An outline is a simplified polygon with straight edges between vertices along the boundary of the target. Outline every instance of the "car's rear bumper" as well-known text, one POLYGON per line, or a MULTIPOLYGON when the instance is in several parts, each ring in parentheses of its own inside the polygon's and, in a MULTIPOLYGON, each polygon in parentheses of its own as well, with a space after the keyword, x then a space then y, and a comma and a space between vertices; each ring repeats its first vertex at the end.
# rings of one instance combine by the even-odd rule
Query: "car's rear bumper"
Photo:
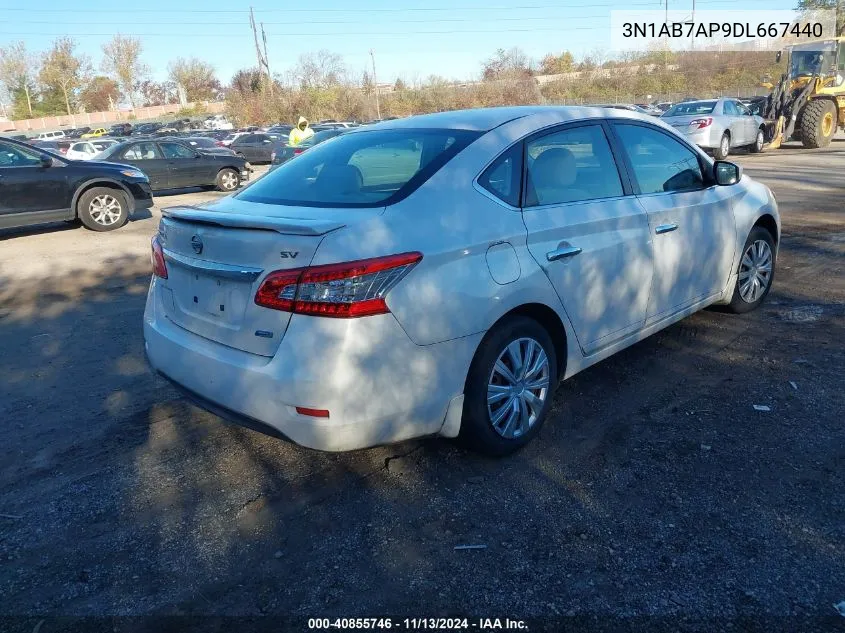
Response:
POLYGON ((462 393, 469 365, 482 334, 426 346, 415 345, 391 314, 354 319, 336 319, 294 315, 273 358, 244 352, 193 334, 173 323, 164 314, 155 278, 151 286, 144 318, 145 350, 153 368, 190 393, 192 399, 207 409, 231 421, 285 437, 298 444, 320 450, 340 452, 440 433, 450 400, 462 393), (314 417, 297 412, 297 406, 329 411, 329 417, 314 417))

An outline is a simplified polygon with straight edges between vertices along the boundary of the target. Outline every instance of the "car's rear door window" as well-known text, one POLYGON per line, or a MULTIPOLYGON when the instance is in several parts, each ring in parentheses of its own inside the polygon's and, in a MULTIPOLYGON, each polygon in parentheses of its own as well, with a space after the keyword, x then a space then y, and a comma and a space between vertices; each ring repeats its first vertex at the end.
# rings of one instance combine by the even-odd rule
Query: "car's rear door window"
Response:
POLYGON ((574 127, 550 133, 526 142, 526 192, 525 207, 564 203, 619 196, 623 194, 621 179, 609 143, 600 124, 574 127))
POLYGON ((370 207, 391 204, 405 197, 427 180, 442 166, 481 133, 463 130, 395 129, 366 131, 344 134, 328 143, 317 145, 256 182, 236 196, 243 200, 273 204, 324 207, 370 207))
POLYGON ((488 191, 497 198, 514 207, 518 207, 520 203, 522 172, 523 143, 519 142, 500 156, 485 170, 478 180, 478 184, 488 191))
POLYGON ((646 126, 616 123, 614 127, 633 172, 641 194, 688 191, 704 188, 705 184, 700 162, 697 155, 689 148, 668 134, 646 126))
POLYGON ((161 143, 161 147, 165 158, 172 159, 194 158, 195 152, 186 146, 179 143, 174 143, 161 143))

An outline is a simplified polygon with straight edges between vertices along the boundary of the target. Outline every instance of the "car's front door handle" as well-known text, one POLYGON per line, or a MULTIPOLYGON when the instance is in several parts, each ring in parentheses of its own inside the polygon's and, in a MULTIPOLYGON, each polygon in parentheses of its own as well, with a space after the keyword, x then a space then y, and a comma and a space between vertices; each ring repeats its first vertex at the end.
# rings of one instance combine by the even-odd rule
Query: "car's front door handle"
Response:
POLYGON ((580 247, 567 246, 565 247, 560 247, 557 249, 546 254, 546 259, 550 262, 577 255, 583 251, 580 247))
POLYGON ((658 225, 655 229, 655 233, 659 235, 660 234, 668 233, 674 231, 678 229, 678 224, 674 223, 668 223, 666 224, 658 225))

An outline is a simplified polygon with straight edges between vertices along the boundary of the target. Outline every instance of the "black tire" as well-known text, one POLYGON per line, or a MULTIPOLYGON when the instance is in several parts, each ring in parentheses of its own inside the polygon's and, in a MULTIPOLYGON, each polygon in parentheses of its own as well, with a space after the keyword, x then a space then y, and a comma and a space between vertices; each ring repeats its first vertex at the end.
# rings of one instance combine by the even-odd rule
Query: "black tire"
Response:
POLYGON ((84 226, 93 231, 102 232, 114 230, 121 227, 128 221, 129 213, 129 206, 124 192, 106 187, 93 187, 82 194, 77 203, 77 216, 84 226))
POLYGON ((765 143, 765 134, 763 128, 758 128, 757 134, 755 138, 755 142, 748 146, 749 153, 760 153, 763 151, 765 143))
POLYGON ((230 193, 236 190, 240 185, 240 175, 237 170, 230 168, 224 168, 219 171, 216 180, 216 188, 220 191, 230 193))
POLYGON ((749 312, 757 308, 764 301, 771 289, 774 282, 776 263, 776 249, 774 236, 763 227, 755 226, 751 231, 743 247, 737 272, 738 276, 733 292, 731 301, 727 307, 728 311, 739 314, 749 312), (765 242, 770 252, 770 272, 763 291, 751 300, 747 297, 743 297, 742 286, 744 279, 740 278, 746 268, 744 261, 749 249, 759 241, 765 242))
MULTIPOLYGON (((535 437, 544 423, 557 386, 557 361, 555 348, 550 335, 536 320, 522 316, 514 316, 502 321, 485 335, 471 363, 466 382, 464 408, 459 441, 468 448, 489 456, 504 456, 520 449, 535 437), (519 349, 524 354, 529 350, 528 338, 542 349, 548 364, 543 371, 534 375, 538 385, 547 378, 548 384, 544 392, 541 388, 525 390, 525 371, 519 376, 518 387, 521 393, 528 391, 528 396, 542 401, 538 414, 526 404, 520 408, 525 401, 514 389, 507 395, 501 396, 506 402, 488 406, 488 389, 491 385, 508 391, 510 387, 500 381, 502 374, 494 373, 494 366, 510 345, 520 340, 519 349), (490 414, 496 415, 506 410, 497 432, 490 414), (521 429, 518 434, 505 435, 508 429, 521 429), (508 413, 512 406, 516 417, 513 421, 508 413), (521 417, 517 413, 523 410, 527 417, 521 417)), ((502 361, 510 370, 514 368, 508 357, 502 361)), ((538 353, 531 358, 542 360, 538 353)))
POLYGON ((837 110, 832 102, 827 99, 816 99, 807 103, 800 114, 801 126, 801 140, 804 148, 820 148, 828 146, 836 133, 838 124, 837 115, 837 110))
POLYGON ((714 149, 714 157, 718 160, 724 160, 729 155, 730 151, 730 136, 726 131, 722 136, 718 147, 714 149))

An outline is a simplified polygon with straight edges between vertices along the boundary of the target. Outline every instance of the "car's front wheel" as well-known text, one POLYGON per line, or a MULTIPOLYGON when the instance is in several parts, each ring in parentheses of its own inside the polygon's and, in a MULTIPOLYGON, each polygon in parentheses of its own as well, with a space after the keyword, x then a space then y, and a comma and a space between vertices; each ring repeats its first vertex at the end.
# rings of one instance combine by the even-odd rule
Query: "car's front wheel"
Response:
POLYGON ((129 214, 128 203, 124 194, 114 189, 103 187, 93 187, 81 195, 77 204, 77 214, 79 219, 85 227, 91 230, 101 232, 114 230, 122 226, 127 222, 129 214))
POLYGON ((762 128, 757 130, 757 133, 755 138, 755 142, 748 146, 749 151, 752 153, 760 153, 763 151, 765 144, 765 136, 762 128))
POLYGON ((557 383, 557 361, 555 348, 550 335, 536 320, 522 316, 514 316, 499 323, 485 336, 472 361, 466 382, 464 409, 459 439, 466 446, 481 453, 493 456, 507 455, 523 447, 538 433, 546 417, 557 383))
POLYGON ((727 308, 734 313, 744 313, 756 309, 763 301, 771 289, 775 272, 775 259, 776 249, 774 238, 769 231, 757 225, 751 231, 743 249, 738 269, 738 275, 732 298, 727 308))
POLYGON ((223 168, 218 174, 216 180, 216 185, 219 190, 225 192, 230 192, 236 190, 240 183, 240 175, 236 170, 229 168, 223 168))

